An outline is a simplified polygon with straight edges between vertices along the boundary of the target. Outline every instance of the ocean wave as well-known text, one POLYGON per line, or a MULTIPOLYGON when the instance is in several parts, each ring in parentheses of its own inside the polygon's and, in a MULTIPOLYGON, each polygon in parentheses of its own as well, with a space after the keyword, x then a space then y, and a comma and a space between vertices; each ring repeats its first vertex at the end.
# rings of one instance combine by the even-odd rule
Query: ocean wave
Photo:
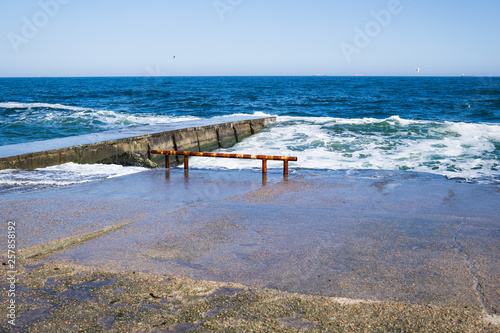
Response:
POLYGON ((94 111, 96 110, 88 111, 86 110, 73 113, 69 115, 55 114, 45 114, 43 121, 47 121, 53 124, 58 123, 62 123, 69 120, 78 120, 82 123, 86 122, 90 124, 101 123, 101 130, 107 130, 125 126, 132 126, 147 125, 162 124, 185 121, 200 119, 198 117, 190 116, 172 116, 164 115, 142 114, 133 114, 122 112, 108 111, 104 110, 94 111))
MULTIPOLYGON (((244 140, 231 148, 219 150, 226 152, 296 156, 300 159, 295 163, 291 163, 290 168, 341 170, 350 169, 407 170, 437 174, 452 178, 495 183, 500 183, 500 125, 493 123, 475 123, 405 119, 401 114, 383 118, 366 117, 358 118, 287 116, 275 115, 260 111, 249 113, 237 113, 216 117, 222 119, 235 116, 275 116, 277 121, 258 133, 244 140)), ((42 124, 65 124, 74 128, 87 126, 103 130, 140 125, 150 125, 198 119, 192 116, 173 116, 162 114, 153 114, 129 113, 109 110, 71 109, 67 113, 61 104, 50 104, 54 111, 31 115, 21 122, 31 121, 42 124)), ((222 159, 193 158, 192 167, 205 168, 254 169, 260 168, 260 164, 253 161, 222 159)), ((269 169, 282 168, 281 163, 269 161, 269 169)), ((44 103, 17 103, 27 108, 44 103)), ((14 108, 14 102, 0 104, 7 104, 14 108)))
POLYGON ((148 113, 133 113, 125 111, 111 110, 100 110, 59 104, 6 102, 0 104, 0 139, 0 145, 4 145, 57 138, 125 128, 126 127, 143 126, 172 123, 199 119, 198 117, 187 115, 180 116, 148 113))
MULTIPOLYGON (((262 131, 230 148, 221 150, 227 152, 298 156, 298 162, 292 163, 291 167, 310 169, 330 169, 335 170, 356 169, 408 170, 438 174, 451 178, 457 178, 473 181, 500 182, 500 125, 426 121, 405 119, 395 115, 384 119, 369 118, 351 119, 323 117, 277 117, 277 122, 262 131)), ((192 161, 191 166, 201 168, 222 168, 235 169, 260 168, 260 164, 250 161, 199 158, 192 161)), ((281 163, 269 163, 269 168, 281 168, 281 163)))
POLYGON ((4 170, 0 170, 0 193, 4 191, 23 190, 30 190, 51 187, 55 187, 71 185, 117 177, 131 174, 148 170, 147 168, 137 167, 127 167, 119 165, 95 164, 87 164, 65 163, 65 164, 36 169, 31 171, 27 170, 16 170, 10 169, 4 170))
POLYGON ((61 104, 41 103, 29 103, 9 102, 0 103, 0 108, 11 109, 28 109, 41 108, 59 110, 84 111, 92 111, 92 109, 72 106, 65 105, 61 104))
POLYGON ((80 120, 79 124, 98 122, 103 125, 144 125, 168 123, 199 119, 198 117, 190 116, 171 116, 162 114, 140 113, 133 113, 108 110, 99 110, 65 105, 61 104, 7 102, 5 103, 0 103, 0 108, 9 109, 16 109, 20 112, 10 116, 10 122, 14 122, 18 121, 35 123, 40 122, 48 123, 52 126, 57 126, 58 123, 64 123, 70 120, 80 120), (33 113, 25 113, 22 111, 31 111, 38 108, 43 108, 47 112, 33 113), (74 111, 72 112, 63 112, 65 111, 74 111))

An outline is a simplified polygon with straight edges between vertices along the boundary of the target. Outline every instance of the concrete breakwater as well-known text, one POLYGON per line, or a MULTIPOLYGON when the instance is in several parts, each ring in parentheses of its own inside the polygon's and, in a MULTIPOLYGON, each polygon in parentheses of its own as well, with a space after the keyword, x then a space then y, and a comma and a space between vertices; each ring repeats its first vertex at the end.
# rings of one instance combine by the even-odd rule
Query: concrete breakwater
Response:
MULTIPOLYGON (((275 121, 274 117, 233 116, 220 118, 199 120, 165 124, 152 126, 97 133, 79 136, 5 146, 0 146, 0 169, 34 169, 71 162, 83 164, 100 163, 157 167, 165 164, 164 156, 149 155, 150 149, 190 151, 209 151, 219 148, 228 148, 262 129, 270 122, 275 121)), ((170 165, 176 165, 183 162, 183 156, 170 156, 170 165)))

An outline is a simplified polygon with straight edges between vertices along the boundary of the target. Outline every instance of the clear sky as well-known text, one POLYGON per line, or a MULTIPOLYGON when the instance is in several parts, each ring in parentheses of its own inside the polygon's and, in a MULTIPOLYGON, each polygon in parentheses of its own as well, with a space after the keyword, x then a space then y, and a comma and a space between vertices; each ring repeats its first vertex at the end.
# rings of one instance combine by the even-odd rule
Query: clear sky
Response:
POLYGON ((314 74, 337 75, 487 75, 500 76, 500 0, 494 0, 213 0, 0 0, 0 76, 57 76, 236 75, 310 75, 314 74))

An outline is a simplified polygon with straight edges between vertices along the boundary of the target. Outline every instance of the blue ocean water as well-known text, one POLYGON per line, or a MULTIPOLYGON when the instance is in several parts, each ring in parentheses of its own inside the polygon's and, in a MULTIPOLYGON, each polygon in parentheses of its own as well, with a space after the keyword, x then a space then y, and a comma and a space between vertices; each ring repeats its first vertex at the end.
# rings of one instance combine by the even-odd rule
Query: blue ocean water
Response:
MULTIPOLYGON (((192 119, 217 117, 238 114, 278 115, 278 121, 262 132, 228 150, 233 151, 268 153, 299 156, 298 168, 315 169, 362 169, 407 170, 433 173, 473 182, 500 183, 500 78, 483 77, 316 77, 129 77, 105 78, 0 78, 0 146, 90 133, 126 127, 165 123, 192 119)), ((202 168, 235 168, 250 167, 243 164, 219 160, 206 159, 193 165, 202 168)))

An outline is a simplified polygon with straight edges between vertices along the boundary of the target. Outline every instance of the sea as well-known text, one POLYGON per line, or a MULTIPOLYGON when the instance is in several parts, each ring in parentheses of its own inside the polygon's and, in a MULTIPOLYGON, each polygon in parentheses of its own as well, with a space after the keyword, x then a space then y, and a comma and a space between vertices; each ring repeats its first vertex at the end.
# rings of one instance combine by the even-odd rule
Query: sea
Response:
MULTIPOLYGON (((321 76, 297 77, 149 77, 10 78, 0 78, 0 146, 74 136, 124 128, 239 115, 276 116, 277 120, 262 131, 223 151, 247 153, 298 156, 298 162, 290 163, 291 173, 303 170, 347 171, 358 170, 382 170, 435 175, 455 181, 473 184, 500 184, 500 77, 375 77, 363 76, 343 77, 321 76)), ((35 170, 0 170, 0 192, 34 190, 100 180, 147 170, 143 168, 112 165, 81 165, 69 163, 35 170)), ((261 164, 250 161, 223 159, 193 158, 189 167, 203 169, 259 169, 261 164)), ((282 169, 282 164, 269 162, 268 168, 282 169)))

